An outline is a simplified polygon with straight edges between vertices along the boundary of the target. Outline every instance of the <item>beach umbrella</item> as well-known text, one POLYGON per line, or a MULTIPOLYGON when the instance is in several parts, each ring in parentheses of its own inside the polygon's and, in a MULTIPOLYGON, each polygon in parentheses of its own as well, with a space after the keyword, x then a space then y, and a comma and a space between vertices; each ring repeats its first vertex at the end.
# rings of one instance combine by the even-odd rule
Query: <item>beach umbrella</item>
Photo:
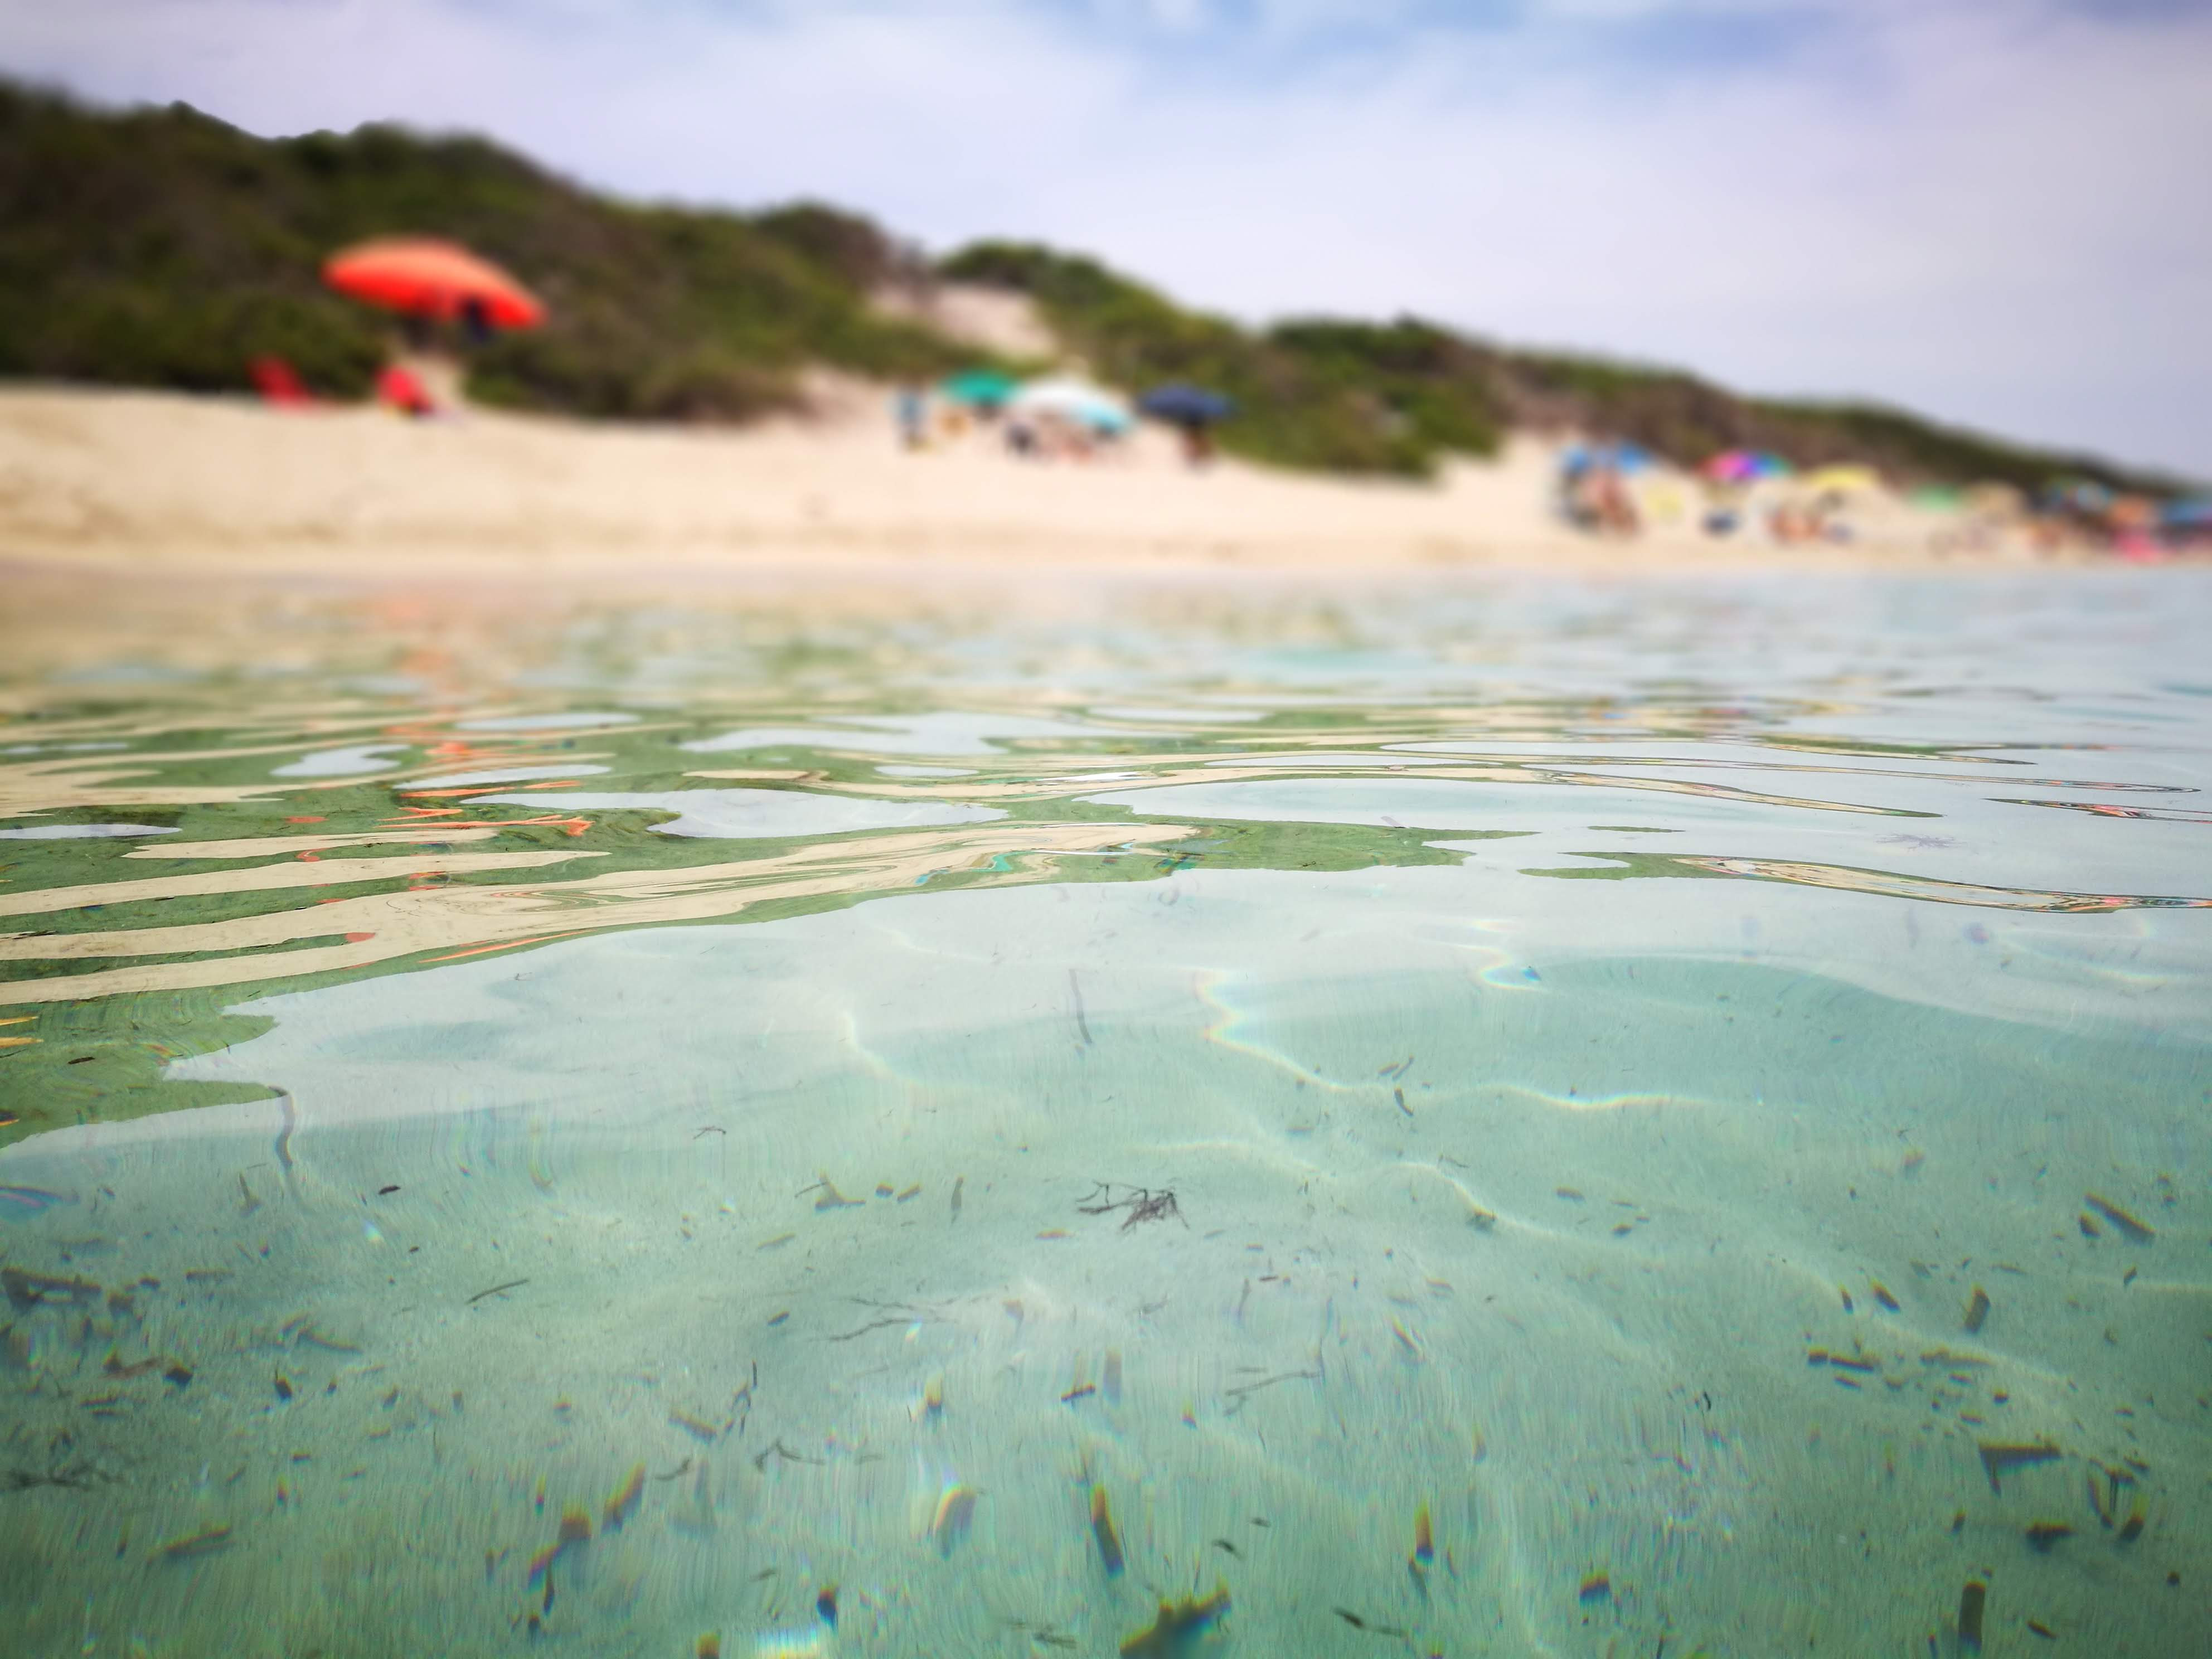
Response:
POLYGON ((1742 483, 1788 476, 1794 471, 1787 460, 1771 453, 1733 448, 1711 457, 1698 470, 1704 477, 1720 482, 1742 483))
POLYGON ((1844 495, 1877 491, 1883 487, 1880 475, 1868 466, 1851 465, 1832 465, 1816 470, 1804 476, 1800 481, 1805 489, 1817 495, 1844 495))
POLYGON ((2094 515, 2104 514, 2112 501, 2112 492, 2104 485, 2087 480, 2060 480, 2046 487, 2045 496, 2047 503, 2061 510, 2072 510, 2094 515))
POLYGON ((1650 453, 1639 446, 1626 442, 1591 445, 1571 443, 1560 452, 1558 463, 1563 474, 1572 478, 1595 468, 1604 468, 1626 476, 1648 469, 1654 462, 1650 453))
POLYGON ((1033 380, 1020 386, 1006 404, 1010 410, 1028 415, 1054 417, 1105 434, 1126 431, 1134 422, 1127 404, 1115 395, 1097 386, 1069 377, 1033 380))
POLYGON ((1012 377, 992 370, 975 369, 951 375, 941 382, 938 389, 940 395, 950 402, 973 407, 994 409, 1005 404, 1015 391, 1018 384, 1012 377))
POLYGON ((363 242, 331 256, 322 269, 325 283, 342 293, 397 311, 444 320, 464 317, 473 304, 489 324, 505 328, 529 328, 544 321, 545 307, 510 275, 455 244, 429 239, 390 238, 363 242))
POLYGON ((1139 409, 1145 414, 1170 423, 1187 427, 1206 426, 1224 420, 1235 411, 1235 402, 1224 395, 1184 383, 1170 383, 1153 388, 1139 400, 1139 409))

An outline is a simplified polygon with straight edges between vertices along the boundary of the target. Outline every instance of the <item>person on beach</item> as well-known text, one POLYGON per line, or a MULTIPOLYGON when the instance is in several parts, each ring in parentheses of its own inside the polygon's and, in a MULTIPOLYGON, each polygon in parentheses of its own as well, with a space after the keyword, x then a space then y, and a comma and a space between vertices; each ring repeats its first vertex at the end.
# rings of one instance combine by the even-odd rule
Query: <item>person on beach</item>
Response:
POLYGON ((1620 466, 1609 459, 1594 470, 1593 489, 1595 512, 1598 528, 1603 532, 1626 538, 1637 536, 1640 527, 1639 515, 1620 466))
POLYGON ((909 383, 899 386, 894 400, 895 419, 903 447, 910 451, 919 451, 927 445, 927 411, 923 394, 919 387, 909 383))
POLYGON ((399 364, 390 364, 380 372, 374 386, 378 401, 410 418, 425 418, 437 413, 436 406, 423 382, 412 371, 399 364))
POLYGON ((1627 489, 1619 461, 1611 452, 1591 453, 1578 447, 1570 450, 1563 459, 1558 484, 1563 516, 1575 527, 1596 534, 1633 538, 1640 529, 1639 516, 1633 498, 1627 489))

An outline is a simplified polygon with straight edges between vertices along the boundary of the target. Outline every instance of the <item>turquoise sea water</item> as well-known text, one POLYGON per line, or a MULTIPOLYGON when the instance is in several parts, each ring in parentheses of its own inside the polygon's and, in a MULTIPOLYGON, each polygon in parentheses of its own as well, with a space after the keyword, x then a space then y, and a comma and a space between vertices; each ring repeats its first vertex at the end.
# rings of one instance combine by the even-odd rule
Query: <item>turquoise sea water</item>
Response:
POLYGON ((0 663, 0 1650, 41 1655, 802 1654, 2189 1655, 2212 1628, 2212 580, 2154 574, 1296 585, 1189 579, 840 592, 795 583, 623 595, 377 588, 15 590, 0 663))

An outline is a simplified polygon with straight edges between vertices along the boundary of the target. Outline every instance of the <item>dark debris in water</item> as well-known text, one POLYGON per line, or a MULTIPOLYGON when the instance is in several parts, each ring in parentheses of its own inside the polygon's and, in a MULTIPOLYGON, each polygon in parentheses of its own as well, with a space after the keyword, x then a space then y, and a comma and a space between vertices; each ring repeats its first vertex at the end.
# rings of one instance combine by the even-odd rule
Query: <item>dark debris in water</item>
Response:
POLYGON ((1169 1659, 1194 1651, 1199 1644, 1231 1610, 1231 1596, 1224 1583, 1218 1583, 1214 1593, 1202 1601, 1190 1596, 1176 1602, 1160 1601, 1155 1623, 1124 1640, 1118 1650, 1123 1659, 1169 1659))
POLYGON ((1085 1200, 1075 1206, 1081 1214, 1097 1215, 1120 1211, 1126 1212, 1121 1231, 1127 1231, 1140 1224, 1173 1218, 1188 1227, 1173 1188, 1155 1191, 1141 1188, 1130 1188, 1123 1196, 1115 1198, 1112 1182, 1097 1182, 1085 1200))
POLYGON ((2141 1244, 2154 1242, 2155 1231, 2124 1209, 2094 1193, 2085 1195, 2087 1205, 2118 1229, 2130 1242, 2141 1244))
POLYGON ((84 1460, 46 1470, 15 1467, 0 1468, 0 1492, 11 1492, 45 1488, 85 1491, 97 1486, 112 1484, 118 1477, 84 1460))

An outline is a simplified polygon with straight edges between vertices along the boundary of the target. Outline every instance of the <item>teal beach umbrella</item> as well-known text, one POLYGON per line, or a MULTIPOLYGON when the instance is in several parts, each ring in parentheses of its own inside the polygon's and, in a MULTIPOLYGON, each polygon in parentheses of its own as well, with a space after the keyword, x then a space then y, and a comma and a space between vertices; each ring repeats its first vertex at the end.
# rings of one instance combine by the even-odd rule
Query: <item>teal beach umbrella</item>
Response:
POLYGON ((1012 394, 1018 384, 1012 378, 993 370, 975 369, 951 375, 940 383, 938 392, 949 402, 975 408, 995 409, 1004 404, 1012 394))

